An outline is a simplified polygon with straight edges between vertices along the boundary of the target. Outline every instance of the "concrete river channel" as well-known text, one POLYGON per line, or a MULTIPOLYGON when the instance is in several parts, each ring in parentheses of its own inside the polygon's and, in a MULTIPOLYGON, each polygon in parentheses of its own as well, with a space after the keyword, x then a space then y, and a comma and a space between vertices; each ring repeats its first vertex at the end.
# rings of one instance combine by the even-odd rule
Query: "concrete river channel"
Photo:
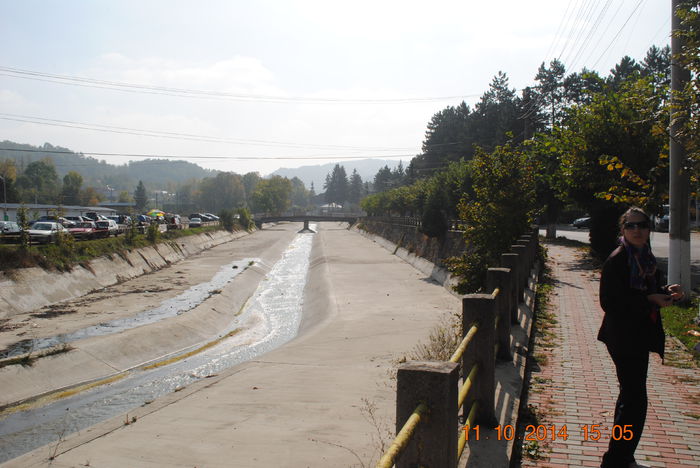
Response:
MULTIPOLYGON (((4 462, 75 432, 148 403, 162 396, 235 365, 252 359, 282 345, 296 336, 301 322, 303 294, 306 284, 313 238, 312 233, 298 233, 280 259, 274 264, 240 314, 220 335, 230 337, 199 353, 167 365, 146 370, 133 370, 127 378, 91 389, 37 408, 12 413, 0 420, 0 463, 4 462)), ((259 260, 250 258, 226 265, 207 282, 196 285, 157 307, 134 316, 104 323, 70 333, 21 344, 7 354, 12 355, 26 351, 27 346, 40 349, 85 338, 110 334, 162 320, 184 313, 206 300, 212 292, 232 281, 248 265, 259 260)))

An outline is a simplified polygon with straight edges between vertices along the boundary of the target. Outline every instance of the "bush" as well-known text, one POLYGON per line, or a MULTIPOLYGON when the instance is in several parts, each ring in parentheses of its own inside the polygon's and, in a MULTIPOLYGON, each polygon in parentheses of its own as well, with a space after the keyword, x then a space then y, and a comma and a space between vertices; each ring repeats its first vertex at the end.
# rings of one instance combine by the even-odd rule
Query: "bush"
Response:
POLYGON ((234 214, 232 210, 223 209, 219 214, 220 221, 224 229, 229 232, 233 232, 235 224, 234 214))
POLYGON ((159 224, 155 222, 151 223, 153 224, 150 224, 147 230, 146 236, 149 242, 153 243, 154 245, 160 238, 160 233, 159 224))
POLYGON ((248 231, 254 228, 254 223, 252 217, 248 209, 243 207, 238 209, 237 213, 239 217, 238 221, 242 228, 248 231))

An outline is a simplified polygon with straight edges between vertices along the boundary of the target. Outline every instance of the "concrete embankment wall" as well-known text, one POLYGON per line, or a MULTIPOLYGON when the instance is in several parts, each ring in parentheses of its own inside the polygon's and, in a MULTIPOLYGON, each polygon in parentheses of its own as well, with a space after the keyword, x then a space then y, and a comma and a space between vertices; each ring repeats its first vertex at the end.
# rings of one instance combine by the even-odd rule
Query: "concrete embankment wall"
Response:
POLYGON ((465 249, 465 242, 461 232, 448 231, 442 239, 431 238, 421 232, 414 226, 407 226, 375 221, 363 220, 353 227, 354 229, 391 251, 420 271, 437 281, 454 294, 453 287, 457 282, 446 269, 444 261, 447 258, 461 255, 465 249))
POLYGON ((48 271, 38 267, 14 270, 10 272, 0 272, 0 319, 27 312, 52 304, 84 295, 91 291, 102 288, 158 270, 168 265, 215 246, 245 235, 245 231, 231 233, 221 230, 177 239, 119 254, 115 254, 94 259, 88 263, 74 267, 70 272, 48 271))

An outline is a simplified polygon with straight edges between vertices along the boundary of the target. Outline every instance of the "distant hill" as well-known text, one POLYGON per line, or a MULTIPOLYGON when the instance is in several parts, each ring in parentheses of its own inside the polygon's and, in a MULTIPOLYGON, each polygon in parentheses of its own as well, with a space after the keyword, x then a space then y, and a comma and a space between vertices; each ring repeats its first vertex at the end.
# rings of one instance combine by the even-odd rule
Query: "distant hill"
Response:
POLYGON ((21 170, 32 162, 46 158, 53 160, 57 174, 61 178, 70 171, 75 171, 81 174, 84 180, 83 186, 94 186, 98 187, 109 185, 118 191, 122 190, 133 191, 140 179, 151 189, 166 188, 169 183, 181 183, 194 178, 198 179, 215 176, 218 171, 207 170, 195 164, 184 161, 174 161, 159 159, 151 159, 140 161, 130 161, 123 165, 113 165, 101 160, 46 143, 42 146, 35 146, 5 141, 0 142, 0 160, 7 159, 14 159, 17 167, 21 170))
MULTIPOLYGON (((339 164, 344 167, 349 178, 355 169, 362 178, 363 182, 372 182, 377 172, 386 165, 391 169, 397 167, 400 161, 396 160, 370 159, 362 160, 349 160, 330 163, 322 165, 304 166, 297 168, 280 168, 270 174, 290 178, 297 177, 304 182, 307 189, 310 189, 311 182, 313 182, 316 194, 324 191, 323 185, 327 174, 331 173, 335 165, 339 164)), ((403 161, 404 169, 408 165, 408 161, 403 161)))

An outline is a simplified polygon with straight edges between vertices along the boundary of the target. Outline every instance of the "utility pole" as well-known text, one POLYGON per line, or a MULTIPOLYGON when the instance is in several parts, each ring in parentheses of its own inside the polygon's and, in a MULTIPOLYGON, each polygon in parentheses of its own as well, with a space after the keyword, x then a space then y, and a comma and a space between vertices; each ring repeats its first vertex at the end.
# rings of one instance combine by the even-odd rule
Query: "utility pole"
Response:
POLYGON ((680 284, 687 294, 691 288, 690 265, 689 187, 689 172, 685 165, 686 153, 679 136, 681 128, 679 116, 689 111, 678 106, 681 102, 679 95, 690 78, 689 72, 680 65, 676 57, 682 53, 683 39, 676 34, 681 28, 680 18, 676 15, 676 11, 680 4, 680 0, 672 0, 671 73, 671 100, 672 104, 670 118, 670 179, 669 200, 670 208, 669 239, 668 284, 680 284))
POLYGON ((3 185, 3 196, 4 194, 3 201, 4 199, 3 219, 4 221, 8 221, 9 219, 7 212, 7 206, 6 185, 6 178, 0 175, 0 179, 2 179, 3 185))

